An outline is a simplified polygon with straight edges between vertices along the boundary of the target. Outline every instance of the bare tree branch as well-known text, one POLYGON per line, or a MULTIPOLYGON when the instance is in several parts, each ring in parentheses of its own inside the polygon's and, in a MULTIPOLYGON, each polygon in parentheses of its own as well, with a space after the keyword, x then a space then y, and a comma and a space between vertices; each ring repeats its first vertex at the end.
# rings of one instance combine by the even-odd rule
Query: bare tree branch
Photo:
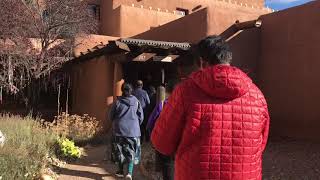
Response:
POLYGON ((7 92, 15 93, 24 88, 31 80, 40 78, 50 73, 62 64, 70 59, 73 49, 79 45, 74 42, 77 35, 95 33, 97 29, 97 22, 94 16, 93 18, 88 10, 88 6, 86 0, 0 0, 0 86, 5 88, 7 92), (11 58, 9 65, 8 58, 11 58))

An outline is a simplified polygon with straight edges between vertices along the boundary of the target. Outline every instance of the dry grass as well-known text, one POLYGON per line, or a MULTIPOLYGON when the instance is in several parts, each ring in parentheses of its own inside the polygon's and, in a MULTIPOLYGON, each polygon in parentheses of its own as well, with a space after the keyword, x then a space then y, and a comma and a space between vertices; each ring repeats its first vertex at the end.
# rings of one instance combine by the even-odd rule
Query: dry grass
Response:
POLYGON ((28 117, 23 118, 18 116, 0 115, 0 129, 4 134, 6 138, 4 145, 0 150, 0 176, 2 176, 2 179, 32 179, 39 174, 42 169, 48 164, 47 159, 48 155, 53 155, 53 148, 55 141, 55 136, 51 133, 42 128, 41 124, 38 120, 28 117))
POLYGON ((75 115, 71 115, 64 113, 62 113, 62 115, 57 116, 53 122, 51 123, 46 123, 46 126, 53 131, 56 135, 69 138, 76 142, 78 144, 82 144, 91 140, 100 132, 102 128, 101 127, 99 123, 96 119, 85 114, 83 116, 75 115))

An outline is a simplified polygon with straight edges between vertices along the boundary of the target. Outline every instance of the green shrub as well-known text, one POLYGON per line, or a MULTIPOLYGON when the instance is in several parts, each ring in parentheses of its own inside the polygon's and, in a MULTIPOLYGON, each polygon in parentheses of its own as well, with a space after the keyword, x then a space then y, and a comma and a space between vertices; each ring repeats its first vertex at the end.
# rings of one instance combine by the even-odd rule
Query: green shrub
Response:
POLYGON ((72 141, 66 138, 60 138, 56 141, 58 141, 58 154, 62 157, 68 160, 72 160, 77 159, 81 157, 81 151, 79 147, 75 146, 75 143, 72 141))
POLYGON ((0 128, 6 138, 4 145, 0 150, 0 176, 2 176, 2 179, 13 179, 17 180, 22 179, 32 179, 39 174, 42 169, 47 165, 47 156, 51 156, 54 152, 54 149, 53 149, 56 139, 54 135, 48 131, 42 128, 40 122, 29 117, 23 118, 16 116, 0 115, 0 128))

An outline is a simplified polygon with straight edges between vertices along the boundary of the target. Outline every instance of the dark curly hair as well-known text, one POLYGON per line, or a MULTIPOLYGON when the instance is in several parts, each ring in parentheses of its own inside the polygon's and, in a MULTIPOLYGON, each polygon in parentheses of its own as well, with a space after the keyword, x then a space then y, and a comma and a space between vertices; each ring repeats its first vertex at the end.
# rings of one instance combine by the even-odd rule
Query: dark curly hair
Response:
POLYGON ((179 80, 177 79, 170 79, 166 84, 165 88, 166 86, 166 92, 171 93, 172 93, 175 87, 179 82, 179 80))
POLYGON ((123 96, 128 97, 131 95, 132 95, 133 90, 132 86, 128 83, 124 83, 121 88, 123 95, 123 96))
POLYGON ((210 65, 223 64, 230 64, 232 61, 232 53, 228 44, 224 41, 222 37, 216 35, 212 35, 200 41, 197 45, 197 52, 200 57, 205 61, 207 61, 210 65))

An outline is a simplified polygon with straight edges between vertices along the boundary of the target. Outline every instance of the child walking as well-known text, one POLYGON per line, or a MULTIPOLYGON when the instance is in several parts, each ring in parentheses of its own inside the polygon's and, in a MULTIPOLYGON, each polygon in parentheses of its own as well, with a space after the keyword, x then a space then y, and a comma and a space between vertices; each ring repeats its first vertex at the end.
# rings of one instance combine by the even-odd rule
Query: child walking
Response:
POLYGON ((140 138, 141 134, 140 130, 140 126, 143 121, 143 110, 137 98, 132 95, 133 88, 130 84, 124 83, 122 87, 122 91, 123 95, 117 99, 115 103, 112 106, 109 115, 110 120, 112 121, 112 131, 113 135, 112 140, 112 160, 118 165, 118 169, 116 173, 116 177, 124 177, 124 166, 127 165, 127 174, 125 178, 128 180, 132 179, 134 165, 138 164, 140 160, 141 151, 140 138))

